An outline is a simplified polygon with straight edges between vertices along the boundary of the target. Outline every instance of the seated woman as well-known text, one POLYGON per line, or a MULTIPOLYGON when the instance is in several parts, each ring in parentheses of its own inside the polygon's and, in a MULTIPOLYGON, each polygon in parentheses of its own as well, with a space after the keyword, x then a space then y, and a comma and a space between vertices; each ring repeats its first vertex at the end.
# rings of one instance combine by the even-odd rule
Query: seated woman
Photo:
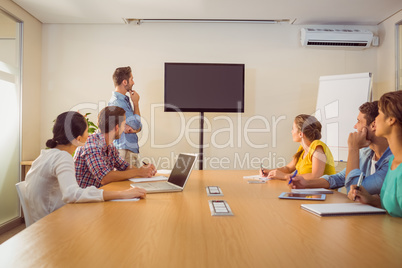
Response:
POLYGON ((122 191, 105 191, 92 186, 84 189, 79 187, 76 180, 74 164, 72 156, 77 146, 82 146, 85 142, 88 136, 88 128, 86 120, 82 115, 76 112, 66 112, 59 115, 56 120, 53 129, 53 138, 48 140, 45 145, 51 149, 42 150, 40 155, 33 163, 26 177, 26 196, 33 222, 38 220, 57 209, 68 203, 91 202, 104 201, 113 199, 144 198, 146 194, 145 190, 138 188, 133 188, 122 191))
POLYGON ((352 185, 348 195, 351 200, 355 200, 365 204, 369 204, 377 207, 386 209, 391 216, 402 217, 402 91, 396 91, 384 94, 379 101, 379 114, 375 120, 375 127, 376 125, 375 135, 379 137, 384 137, 387 139, 390 149, 393 154, 394 155, 390 157, 388 170, 381 189, 380 195, 371 195, 361 186, 356 190, 356 185, 352 185))
POLYGON ((320 141, 322 124, 313 116, 303 114, 296 116, 293 124, 292 133, 293 142, 299 142, 300 145, 292 161, 283 167, 275 169, 260 169, 260 175, 268 178, 286 180, 293 171, 297 170, 299 175, 303 175, 304 179, 312 179, 326 174, 329 175, 335 174, 335 169, 333 157, 331 151, 324 142, 320 141))

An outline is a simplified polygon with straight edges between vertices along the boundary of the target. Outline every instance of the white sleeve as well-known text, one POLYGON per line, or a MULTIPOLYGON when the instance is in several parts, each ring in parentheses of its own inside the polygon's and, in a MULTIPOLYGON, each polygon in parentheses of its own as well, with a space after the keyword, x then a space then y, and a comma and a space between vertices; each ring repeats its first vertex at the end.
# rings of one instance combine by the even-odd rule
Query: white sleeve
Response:
POLYGON ((103 201, 103 190, 92 186, 85 188, 80 188, 76 180, 74 164, 73 159, 68 153, 64 154, 61 154, 59 159, 55 161, 56 163, 54 171, 56 175, 58 180, 63 202, 68 203, 93 202, 99 201, 103 201))

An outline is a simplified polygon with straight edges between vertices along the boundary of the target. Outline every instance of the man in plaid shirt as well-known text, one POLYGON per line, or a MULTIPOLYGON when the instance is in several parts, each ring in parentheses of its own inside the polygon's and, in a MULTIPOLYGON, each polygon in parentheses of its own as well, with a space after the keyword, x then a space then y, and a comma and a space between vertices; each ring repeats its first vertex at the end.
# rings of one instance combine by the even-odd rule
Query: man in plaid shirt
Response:
POLYGON ((126 118, 124 109, 114 106, 108 106, 101 111, 98 116, 98 123, 99 131, 89 136, 85 145, 77 149, 74 157, 77 181, 81 188, 85 188, 92 185, 100 187, 111 182, 124 180, 135 177, 151 177, 155 175, 156 171, 155 167, 151 164, 145 165, 139 168, 135 167, 129 167, 129 163, 120 158, 118 150, 113 146, 113 141, 119 138, 125 127, 125 122, 126 118))

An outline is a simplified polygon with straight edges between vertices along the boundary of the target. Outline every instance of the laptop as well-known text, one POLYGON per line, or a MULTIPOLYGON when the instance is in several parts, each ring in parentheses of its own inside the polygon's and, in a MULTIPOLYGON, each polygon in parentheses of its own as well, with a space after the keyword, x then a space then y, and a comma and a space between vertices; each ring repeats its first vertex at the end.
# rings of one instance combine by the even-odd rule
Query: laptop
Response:
POLYGON ((135 183, 131 184, 131 187, 139 187, 145 189, 147 193, 153 193, 176 192, 183 191, 184 188, 193 168, 197 158, 197 154, 188 154, 180 153, 178 158, 170 175, 167 181, 151 182, 135 183))

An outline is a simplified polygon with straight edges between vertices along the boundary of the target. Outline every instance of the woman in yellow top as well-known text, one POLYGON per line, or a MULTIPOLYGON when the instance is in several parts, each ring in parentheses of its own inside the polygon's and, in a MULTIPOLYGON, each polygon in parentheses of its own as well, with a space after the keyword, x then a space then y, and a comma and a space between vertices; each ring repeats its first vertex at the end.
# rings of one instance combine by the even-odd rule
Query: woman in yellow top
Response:
POLYGON ((260 169, 260 175, 266 177, 273 179, 279 179, 286 180, 295 170, 306 179, 311 179, 319 177, 323 175, 330 175, 335 174, 335 169, 333 157, 331 152, 327 145, 324 142, 320 141, 321 137, 321 123, 313 116, 303 114, 296 116, 293 124, 292 133, 293 142, 299 142, 300 145, 292 161, 283 167, 275 169, 260 169))

